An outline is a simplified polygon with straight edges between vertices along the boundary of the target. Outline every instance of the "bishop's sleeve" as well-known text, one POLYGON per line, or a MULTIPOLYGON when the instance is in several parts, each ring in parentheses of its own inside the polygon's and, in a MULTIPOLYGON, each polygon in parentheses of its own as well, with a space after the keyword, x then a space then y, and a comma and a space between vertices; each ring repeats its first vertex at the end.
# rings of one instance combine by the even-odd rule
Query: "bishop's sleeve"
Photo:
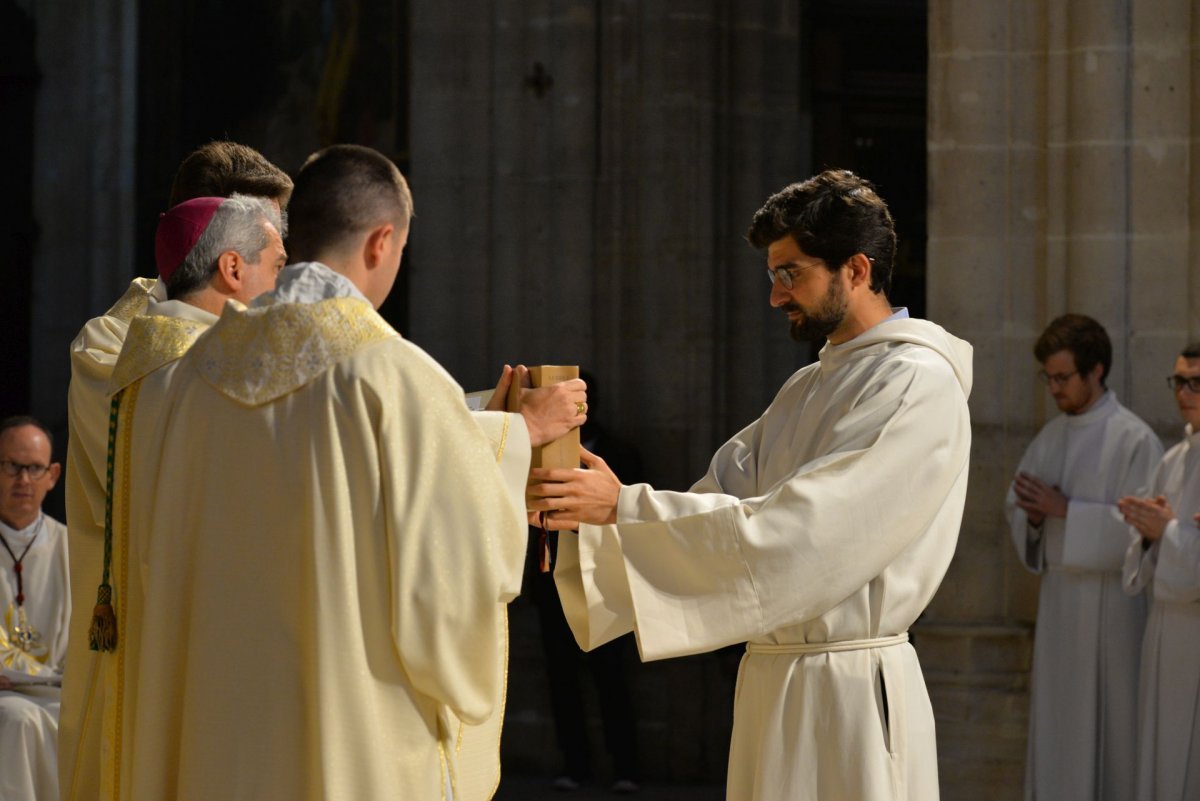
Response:
POLYGON ((582 526, 579 537, 559 539, 560 566, 567 550, 567 568, 556 577, 568 619, 581 643, 590 648, 632 623, 644 660, 708 651, 818 617, 867 584, 938 521, 958 527, 958 513, 949 500, 964 492, 971 434, 966 401, 947 364, 919 361, 896 360, 888 376, 835 423, 831 453, 799 466, 791 477, 744 500, 728 494, 659 492, 643 484, 622 488, 616 526, 582 526), (577 586, 563 594, 564 584, 577 586))
MULTIPOLYGON (((508 492, 508 499, 515 516, 523 520, 526 515, 525 491, 527 486, 531 457, 531 444, 524 418, 519 414, 502 412, 480 411, 471 413, 471 418, 477 423, 489 442, 508 492)), ((507 591, 513 596, 519 594, 523 572, 523 563, 506 582, 507 591)))
POLYGON ((492 715, 502 697, 506 604, 517 594, 527 535, 523 517, 517 514, 492 447, 463 404, 461 390, 439 369, 434 370, 407 369, 396 377, 400 387, 386 392, 401 402, 384 404, 378 439, 387 516, 392 592, 393 636, 400 660, 414 688, 469 724, 482 723, 492 715))
POLYGON ((106 489, 105 481, 109 407, 108 384, 127 332, 128 323, 114 317, 101 317, 88 321, 71 345, 71 378, 68 391, 68 409, 69 437, 66 474, 68 525, 73 529, 79 526, 103 526, 106 489))

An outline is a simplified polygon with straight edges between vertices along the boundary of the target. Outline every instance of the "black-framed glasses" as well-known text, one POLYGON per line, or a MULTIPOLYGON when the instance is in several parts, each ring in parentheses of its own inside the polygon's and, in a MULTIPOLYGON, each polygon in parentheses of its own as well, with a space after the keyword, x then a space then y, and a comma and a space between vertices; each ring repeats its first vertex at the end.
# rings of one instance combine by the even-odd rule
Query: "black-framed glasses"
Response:
POLYGON ((1062 373, 1049 374, 1043 370, 1037 372, 1037 376, 1042 383, 1047 385, 1064 386, 1073 376, 1078 375, 1078 371, 1073 371, 1062 373))
POLYGON ((25 464, 9 460, 0 460, 0 468, 6 476, 15 477, 20 475, 23 471, 27 473, 30 479, 37 480, 41 478, 46 474, 50 467, 49 465, 37 464, 25 464))
POLYGON ((1188 377, 1176 374, 1167 377, 1166 381, 1169 388, 1176 392, 1180 391, 1186 387, 1188 391, 1194 394, 1200 394, 1200 376, 1196 376, 1188 377))

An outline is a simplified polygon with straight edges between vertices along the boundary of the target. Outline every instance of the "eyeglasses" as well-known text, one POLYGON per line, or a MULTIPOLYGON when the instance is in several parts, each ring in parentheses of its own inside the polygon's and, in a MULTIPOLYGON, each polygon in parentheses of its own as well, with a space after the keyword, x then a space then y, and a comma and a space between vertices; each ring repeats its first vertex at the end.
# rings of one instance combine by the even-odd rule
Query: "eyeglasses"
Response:
POLYGON ((777 279, 784 289, 792 289, 794 285, 794 278, 801 272, 809 269, 816 265, 804 265, 800 266, 782 266, 775 268, 767 267, 766 271, 769 283, 773 286, 777 279))
POLYGON ((1166 377, 1167 386, 1177 393, 1186 387, 1192 394, 1200 394, 1200 376, 1187 377, 1180 375, 1174 375, 1166 377))
POLYGON ((1037 375, 1043 384, 1059 386, 1065 385, 1071 377, 1078 375, 1078 371, 1072 371, 1064 373, 1049 374, 1044 371, 1038 371, 1037 375))
POLYGON ((20 475, 22 471, 26 472, 31 480, 37 480, 41 478, 46 474, 50 467, 49 465, 35 464, 24 464, 8 460, 0 460, 0 468, 6 476, 15 477, 20 475))
MULTIPOLYGON (((767 267, 766 272, 769 283, 773 286, 777 279, 784 289, 792 289, 794 285, 796 277, 804 271, 812 269, 818 265, 815 263, 804 265, 795 265, 775 267, 767 267)), ((875 258, 867 256, 867 259, 871 264, 875 264, 875 258)))

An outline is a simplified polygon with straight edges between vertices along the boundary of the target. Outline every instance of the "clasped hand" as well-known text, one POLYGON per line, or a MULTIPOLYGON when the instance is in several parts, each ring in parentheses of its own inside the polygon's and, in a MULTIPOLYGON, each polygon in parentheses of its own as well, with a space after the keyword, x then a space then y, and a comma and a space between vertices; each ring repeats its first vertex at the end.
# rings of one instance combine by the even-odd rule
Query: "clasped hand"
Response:
POLYGON ((1040 526, 1046 517, 1066 518, 1068 510, 1069 500, 1056 486, 1052 486, 1032 475, 1019 471, 1014 480, 1013 487, 1017 500, 1017 506, 1026 512, 1029 522, 1035 526, 1040 526))
POLYGON ((1166 527, 1175 517, 1174 512, 1164 496, 1160 495, 1154 498, 1144 498, 1129 496, 1120 499, 1117 504, 1125 522, 1137 530, 1143 538, 1152 543, 1161 539, 1166 527))
POLYGON ((600 525, 616 523, 616 508, 621 486, 619 479, 600 457, 581 447, 582 469, 558 469, 536 468, 531 470, 527 496, 527 507, 531 515, 531 520, 549 530, 576 530, 581 522, 600 525))

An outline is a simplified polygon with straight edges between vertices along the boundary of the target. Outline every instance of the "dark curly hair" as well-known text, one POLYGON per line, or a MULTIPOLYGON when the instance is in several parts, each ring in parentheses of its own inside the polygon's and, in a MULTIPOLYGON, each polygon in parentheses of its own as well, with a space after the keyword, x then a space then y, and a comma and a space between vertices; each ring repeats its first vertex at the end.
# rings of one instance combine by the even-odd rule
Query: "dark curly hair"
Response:
POLYGON ((802 182, 791 184, 770 197, 755 214, 745 238, 758 250, 790 234, 805 254, 822 259, 831 272, 835 271, 851 257, 860 252, 872 260, 870 290, 886 295, 890 289, 896 246, 894 223, 886 204, 879 196, 870 182, 847 170, 831 169, 802 182))

